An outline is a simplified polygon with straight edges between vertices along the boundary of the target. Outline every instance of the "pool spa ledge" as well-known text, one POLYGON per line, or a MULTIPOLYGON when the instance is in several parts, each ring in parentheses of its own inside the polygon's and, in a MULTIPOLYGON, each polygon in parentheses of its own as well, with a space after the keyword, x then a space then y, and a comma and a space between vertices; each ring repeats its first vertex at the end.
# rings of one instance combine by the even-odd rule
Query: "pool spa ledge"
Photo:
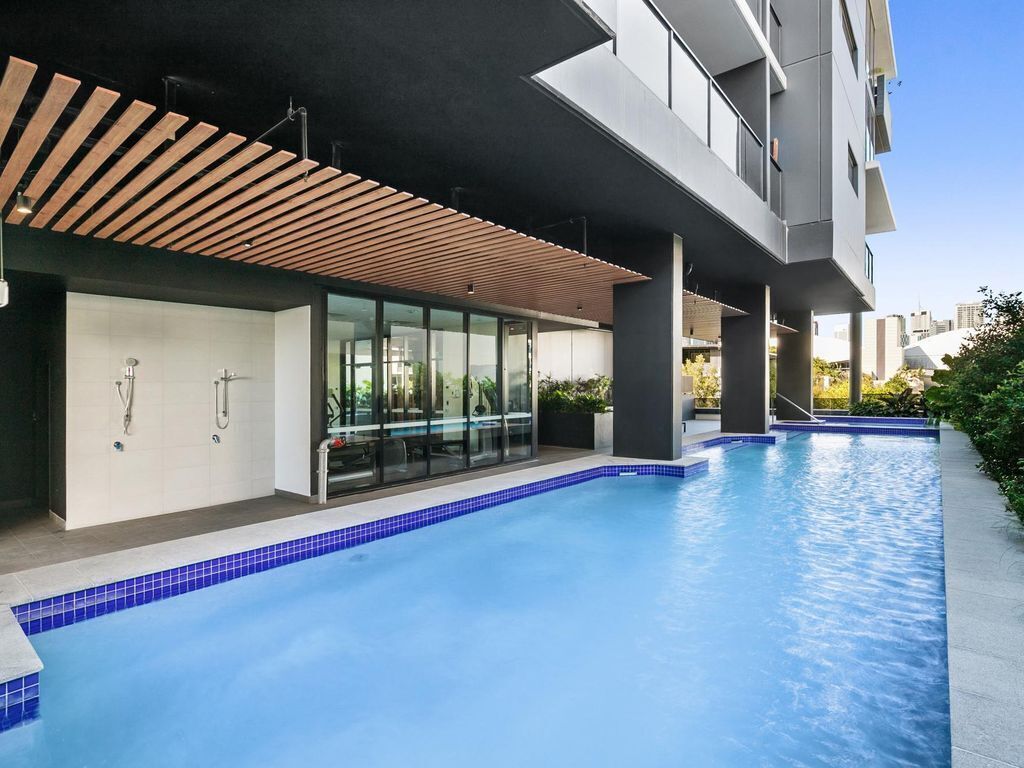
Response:
POLYGON ((951 728, 954 768, 1024 768, 1024 534, 1008 511, 995 483, 977 469, 980 457, 964 434, 943 426, 939 446, 944 537, 951 728))
POLYGON ((36 568, 0 576, 0 732, 37 717, 39 711, 41 662, 27 636, 150 602, 429 525, 525 497, 603 477, 636 474, 654 474, 687 477, 707 470, 708 460, 691 453, 716 446, 737 447, 744 443, 775 443, 785 436, 757 435, 720 435, 687 445, 684 457, 672 463, 618 458, 597 454, 559 463, 529 467, 505 474, 471 479, 451 485, 337 507, 320 508, 309 513, 36 568))

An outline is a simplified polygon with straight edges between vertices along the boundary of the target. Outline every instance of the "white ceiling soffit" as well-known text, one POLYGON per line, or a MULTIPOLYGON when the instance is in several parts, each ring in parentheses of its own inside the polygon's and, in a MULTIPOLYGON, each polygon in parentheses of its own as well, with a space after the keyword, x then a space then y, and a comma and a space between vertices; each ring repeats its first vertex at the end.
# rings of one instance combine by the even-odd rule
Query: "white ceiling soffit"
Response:
POLYGON ((875 28, 875 70, 885 74, 888 79, 897 78, 897 71, 893 35, 888 0, 870 0, 870 6, 875 28))

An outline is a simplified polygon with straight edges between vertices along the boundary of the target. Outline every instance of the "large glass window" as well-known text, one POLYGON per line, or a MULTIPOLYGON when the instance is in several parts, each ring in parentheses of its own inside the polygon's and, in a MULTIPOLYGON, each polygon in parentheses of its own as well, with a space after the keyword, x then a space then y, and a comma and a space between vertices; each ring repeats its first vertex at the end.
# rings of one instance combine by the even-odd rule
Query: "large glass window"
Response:
POLYGON ((431 373, 432 389, 430 474, 441 474, 466 468, 466 337, 463 313, 445 310, 430 310, 431 373))
POLYGON ((340 439, 328 454, 328 489, 330 494, 447 473, 532 456, 533 421, 531 324, 524 321, 503 321, 497 317, 395 301, 330 294, 327 303, 326 376, 326 415, 328 435, 340 439))
POLYGON ((845 40, 848 47, 855 71, 858 69, 858 51, 855 36, 848 9, 845 0, 839 0, 842 27, 845 40))
POLYGON ((669 31, 644 0, 619 0, 616 34, 616 54, 624 64, 664 101, 668 104, 669 68, 669 31))
POLYGON ((499 339, 497 318, 478 315, 469 315, 469 406, 470 420, 469 449, 470 463, 473 467, 496 463, 500 460, 502 447, 502 422, 501 403, 498 390, 498 367, 499 339))
POLYGON ((376 301, 369 299, 332 295, 328 299, 326 369, 327 385, 327 420, 328 434, 342 439, 343 445, 329 453, 329 491, 342 491, 378 483, 377 462, 379 434, 379 418, 375 407, 374 388, 376 320, 376 301))
POLYGON ((426 356, 427 341, 423 307, 390 302, 384 302, 382 336, 383 428, 382 462, 384 483, 426 476, 427 471, 426 356))
POLYGON ((506 456, 510 458, 528 457, 532 454, 532 342, 529 322, 505 322, 505 385, 504 389, 505 411, 506 456))

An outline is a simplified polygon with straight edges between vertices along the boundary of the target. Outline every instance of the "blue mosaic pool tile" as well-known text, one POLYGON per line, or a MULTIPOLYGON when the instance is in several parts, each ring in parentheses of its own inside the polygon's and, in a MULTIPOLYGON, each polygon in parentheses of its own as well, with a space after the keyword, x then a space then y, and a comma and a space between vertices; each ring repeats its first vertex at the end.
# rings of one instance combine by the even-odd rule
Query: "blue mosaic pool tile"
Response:
MULTIPOLYGON (((707 470, 707 461, 686 466, 662 464, 611 465, 590 468, 560 476, 430 507, 383 519, 199 562, 13 607, 14 615, 26 634, 31 635, 128 608, 185 593, 243 576, 417 529, 497 505, 600 478, 624 475, 646 475, 688 477, 707 470)), ((758 442, 774 442, 773 436, 759 436, 758 442)))
POLYGON ((855 434, 888 435, 893 436, 939 438, 939 429, 934 427, 896 426, 888 426, 872 424, 861 424, 811 423, 776 423, 772 426, 773 430, 800 432, 855 434))
POLYGON ((37 718, 39 713, 39 674, 35 673, 27 676, 4 682, 0 682, 0 732, 10 729, 20 724, 37 718))
POLYGON ((723 447, 727 450, 732 450, 748 444, 775 444, 786 438, 784 434, 766 434, 764 435, 749 435, 721 436, 684 445, 682 451, 685 456, 716 447, 723 447))

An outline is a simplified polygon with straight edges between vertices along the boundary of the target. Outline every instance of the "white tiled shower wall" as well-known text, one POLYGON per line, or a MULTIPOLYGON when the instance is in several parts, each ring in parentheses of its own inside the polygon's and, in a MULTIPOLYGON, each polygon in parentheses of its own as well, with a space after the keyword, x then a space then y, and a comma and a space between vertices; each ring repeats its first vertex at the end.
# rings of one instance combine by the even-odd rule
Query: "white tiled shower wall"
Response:
POLYGON ((67 528, 76 528, 274 494, 274 313, 69 293, 67 297, 67 528), (132 424, 126 437, 121 430, 122 409, 113 383, 121 379, 126 357, 137 358, 132 424), (230 384, 230 424, 225 430, 215 426, 213 381, 222 367, 240 376, 230 384), (125 444, 121 453, 112 447, 116 440, 125 444))

